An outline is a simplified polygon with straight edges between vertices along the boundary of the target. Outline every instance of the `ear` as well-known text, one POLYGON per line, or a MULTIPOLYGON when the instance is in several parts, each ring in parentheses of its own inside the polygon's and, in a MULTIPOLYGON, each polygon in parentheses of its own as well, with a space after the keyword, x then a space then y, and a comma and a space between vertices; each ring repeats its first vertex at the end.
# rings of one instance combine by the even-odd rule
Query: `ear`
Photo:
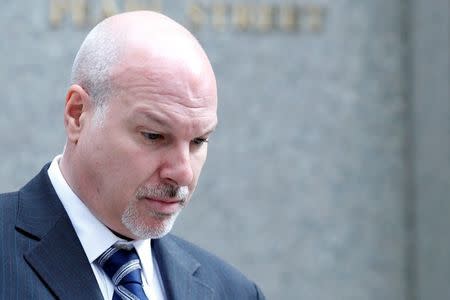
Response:
POLYGON ((69 89, 66 96, 66 101, 64 115, 64 122, 68 138, 69 141, 75 144, 78 142, 85 118, 91 104, 90 101, 89 96, 85 90, 81 86, 77 85, 72 85, 69 89))

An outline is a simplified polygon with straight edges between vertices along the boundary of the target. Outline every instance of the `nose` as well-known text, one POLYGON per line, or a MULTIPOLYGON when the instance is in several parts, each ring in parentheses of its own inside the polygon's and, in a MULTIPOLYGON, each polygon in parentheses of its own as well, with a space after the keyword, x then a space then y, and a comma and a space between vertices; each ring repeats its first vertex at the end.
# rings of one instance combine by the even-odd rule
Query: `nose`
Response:
POLYGON ((161 179, 171 184, 174 184, 178 186, 188 186, 192 183, 193 177, 193 173, 191 157, 189 146, 182 146, 180 145, 171 149, 167 149, 165 161, 160 171, 160 175, 161 179))

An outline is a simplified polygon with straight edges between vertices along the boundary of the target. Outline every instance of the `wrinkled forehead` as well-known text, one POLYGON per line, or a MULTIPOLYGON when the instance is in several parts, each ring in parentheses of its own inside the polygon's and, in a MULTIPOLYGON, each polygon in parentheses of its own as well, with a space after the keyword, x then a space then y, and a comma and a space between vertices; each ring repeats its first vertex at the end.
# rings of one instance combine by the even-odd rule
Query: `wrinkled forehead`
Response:
POLYGON ((174 51, 173 53, 160 51, 159 49, 139 47, 133 47, 121 56, 116 66, 112 69, 111 78, 113 85, 122 91, 127 91, 130 89, 142 89, 149 93, 166 95, 183 99, 190 99, 193 103, 189 105, 217 105, 217 90, 215 76, 207 58, 198 54, 190 53, 180 55, 174 51))

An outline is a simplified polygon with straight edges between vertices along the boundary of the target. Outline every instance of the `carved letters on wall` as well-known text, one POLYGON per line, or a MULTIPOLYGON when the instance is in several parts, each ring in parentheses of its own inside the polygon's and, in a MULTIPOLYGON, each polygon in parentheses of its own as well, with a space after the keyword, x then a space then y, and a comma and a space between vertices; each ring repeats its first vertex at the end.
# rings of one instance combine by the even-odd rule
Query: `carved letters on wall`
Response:
MULTIPOLYGON (((218 31, 223 31, 227 30, 260 32, 264 33, 273 31, 318 33, 324 30, 326 14, 326 6, 315 4, 289 4, 267 3, 259 4, 243 1, 236 3, 228 3, 224 1, 213 1, 207 4, 196 1, 187 2, 185 10, 186 24, 193 31, 209 28, 218 31)), ((69 24, 79 27, 89 27, 109 16, 126 11, 146 9, 163 12, 163 0, 100 0, 96 1, 88 0, 49 0, 49 24, 54 28, 69 24)))

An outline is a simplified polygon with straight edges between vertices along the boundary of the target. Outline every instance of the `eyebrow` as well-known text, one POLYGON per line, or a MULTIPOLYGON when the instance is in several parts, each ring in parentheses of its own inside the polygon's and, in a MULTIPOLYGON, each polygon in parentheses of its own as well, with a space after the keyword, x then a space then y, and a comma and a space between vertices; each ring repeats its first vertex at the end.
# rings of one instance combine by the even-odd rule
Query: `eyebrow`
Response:
POLYGON ((205 133, 200 136, 208 136, 214 132, 216 128, 217 125, 216 125, 211 129, 209 130, 205 133))
MULTIPOLYGON (((141 115, 159 124, 160 126, 165 127, 171 127, 170 123, 166 122, 151 111, 144 111, 138 110, 136 113, 139 115, 141 115)), ((206 136, 207 136, 213 133, 215 130, 217 126, 217 123, 215 123, 213 127, 206 132, 205 133, 200 135, 199 137, 206 136)))
POLYGON ((146 118, 151 120, 157 123, 162 126, 166 127, 170 127, 170 124, 169 124, 163 120, 155 114, 149 111, 137 111, 136 113, 139 115, 146 117, 146 118))

